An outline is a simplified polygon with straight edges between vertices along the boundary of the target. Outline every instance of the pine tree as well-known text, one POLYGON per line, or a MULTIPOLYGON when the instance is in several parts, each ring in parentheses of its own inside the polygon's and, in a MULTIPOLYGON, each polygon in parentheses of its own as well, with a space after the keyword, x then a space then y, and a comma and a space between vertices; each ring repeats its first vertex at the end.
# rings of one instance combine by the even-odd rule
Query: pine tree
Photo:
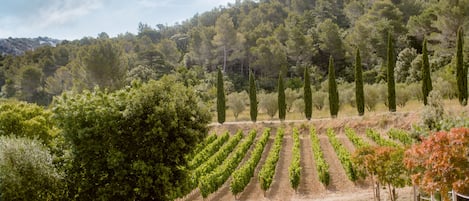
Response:
POLYGON ((305 116, 308 120, 310 120, 312 115, 312 96, 310 80, 309 68, 307 67, 305 67, 304 74, 304 102, 305 106, 304 110, 305 116))
POLYGON ((422 51, 422 78, 423 76, 422 85, 422 89, 424 104, 425 106, 428 103, 427 98, 430 92, 433 88, 432 87, 432 83, 430 73, 430 68, 428 55, 427 44, 427 39, 424 39, 422 51))
POLYGON ((456 58, 457 62, 456 67, 457 73, 458 95, 459 100, 460 104, 464 106, 467 105, 468 99, 468 86, 467 81, 468 71, 467 67, 464 66, 463 55, 464 35, 462 27, 460 27, 457 34, 457 47, 456 58))
POLYGON ((363 116, 364 114, 364 90, 363 85, 362 70, 362 66, 361 61, 360 52, 359 48, 356 49, 355 78, 355 85, 356 99, 357 109, 359 116, 363 116))
POLYGON ((387 74, 388 94, 388 107, 390 112, 396 112, 396 101, 394 73, 395 64, 394 57, 394 49, 391 34, 389 31, 388 35, 388 39, 387 58, 387 74))
POLYGON ((331 54, 329 61, 329 73, 328 77, 329 97, 329 105, 331 117, 333 118, 337 117, 338 112, 339 108, 339 95, 337 90, 337 86, 335 78, 335 72, 334 63, 332 55, 331 54))
POLYGON ((255 122, 257 121, 257 117, 258 107, 257 94, 256 85, 254 75, 252 71, 250 71, 249 76, 249 89, 250 107, 250 113, 251 121, 255 122))
POLYGON ((221 68, 218 68, 217 81, 217 114, 218 122, 222 125, 225 121, 226 116, 225 112, 225 97, 224 86, 223 75, 220 69, 221 68))
POLYGON ((279 118, 281 121, 285 120, 286 113, 286 109, 285 94, 283 81, 282 72, 279 73, 278 84, 278 104, 279 118))

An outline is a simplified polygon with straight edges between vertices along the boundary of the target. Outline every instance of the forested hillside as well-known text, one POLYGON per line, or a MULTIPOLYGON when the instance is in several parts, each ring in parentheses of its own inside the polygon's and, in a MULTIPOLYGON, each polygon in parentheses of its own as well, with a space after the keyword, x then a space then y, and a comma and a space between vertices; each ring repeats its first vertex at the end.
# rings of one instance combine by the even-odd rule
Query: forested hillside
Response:
MULTIPOLYGON (((249 70, 254 71, 260 90, 275 91, 279 71, 284 74, 286 88, 297 89, 301 87, 304 68, 309 67, 314 90, 322 90, 326 79, 329 56, 334 58, 336 74, 340 84, 354 81, 353 66, 356 47, 360 49, 363 68, 363 79, 366 84, 378 83, 386 80, 386 54, 387 36, 390 32, 395 45, 396 65, 395 76, 396 82, 410 84, 421 80, 422 44, 425 37, 428 41, 428 50, 432 75, 439 78, 433 81, 455 91, 456 86, 455 69, 455 57, 456 36, 459 26, 469 32, 469 0, 301 0, 238 0, 233 4, 217 7, 208 12, 197 14, 182 23, 171 26, 138 24, 138 34, 124 33, 112 39, 104 31, 95 38, 86 37, 76 41, 64 41, 55 47, 43 46, 20 56, 8 55, 0 56, 0 75, 1 95, 6 98, 12 97, 45 105, 49 104, 53 97, 67 90, 83 90, 98 86, 112 91, 123 87, 138 79, 145 81, 157 79, 167 74, 173 74, 186 85, 195 86, 199 95, 208 103, 215 98, 216 68, 221 68, 227 78, 225 87, 229 93, 248 89, 249 70)), ((465 42, 465 66, 469 65, 469 43, 465 42)), ((453 96, 455 92, 448 92, 443 96, 453 96)), ((469 34, 464 36, 469 42, 469 34)))

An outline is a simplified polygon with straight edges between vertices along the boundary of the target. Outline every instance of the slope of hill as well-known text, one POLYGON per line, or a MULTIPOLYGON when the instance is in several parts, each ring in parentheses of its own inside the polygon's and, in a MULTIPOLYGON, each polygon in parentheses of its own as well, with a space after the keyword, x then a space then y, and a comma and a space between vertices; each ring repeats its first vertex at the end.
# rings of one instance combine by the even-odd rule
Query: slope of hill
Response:
POLYGON ((62 41, 59 40, 46 37, 28 38, 10 38, 12 37, 4 39, 0 39, 0 55, 16 55, 14 56, 22 55, 25 51, 32 50, 42 46, 50 46, 54 47, 62 41))

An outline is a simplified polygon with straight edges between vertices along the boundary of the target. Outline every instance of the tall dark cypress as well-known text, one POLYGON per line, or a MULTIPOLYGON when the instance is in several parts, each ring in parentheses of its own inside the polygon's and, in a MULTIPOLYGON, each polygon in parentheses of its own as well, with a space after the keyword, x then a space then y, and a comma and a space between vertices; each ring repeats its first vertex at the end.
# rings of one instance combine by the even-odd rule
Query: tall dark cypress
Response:
POLYGON ((339 95, 337 90, 337 86, 335 78, 335 71, 333 58, 334 57, 330 56, 329 63, 329 73, 328 78, 329 98, 329 103, 330 113, 332 118, 336 118, 338 113, 339 107, 339 95))
POLYGON ((457 62, 456 67, 457 73, 458 95, 459 100, 460 104, 464 106, 467 105, 468 99, 468 82, 467 78, 468 74, 468 68, 464 66, 463 55, 464 35, 462 27, 461 26, 458 30, 457 37, 457 47, 456 58, 457 62))
POLYGON ((422 51, 422 61, 423 59, 422 66, 422 78, 423 76, 422 85, 422 89, 424 104, 425 106, 428 103, 427 98, 430 92, 433 88, 432 89, 432 84, 430 72, 430 68, 428 55, 427 44, 427 39, 424 39, 422 51))
POLYGON ((312 115, 312 94, 310 80, 309 68, 307 67, 305 67, 304 74, 304 102, 305 106, 304 110, 305 116, 308 120, 310 120, 312 115))
POLYGON ((279 73, 278 84, 278 104, 279 118, 281 121, 285 120, 286 114, 286 106, 285 95, 283 79, 282 72, 279 73))
POLYGON ((252 71, 250 71, 249 76, 249 89, 250 107, 250 113, 251 121, 256 122, 257 120, 258 107, 257 94, 256 85, 254 75, 252 71))
POLYGON ((364 98, 364 90, 362 74, 362 68, 360 52, 359 48, 356 49, 355 72, 355 89, 356 101, 357 109, 359 116, 363 116, 364 114, 365 103, 364 98))
POLYGON ((388 38, 387 59, 387 75, 388 95, 388 107, 390 112, 396 112, 396 101, 394 73, 395 64, 393 43, 390 31, 388 34, 388 38))
POLYGON ((225 97, 224 86, 223 75, 220 69, 218 67, 217 82, 217 115, 218 121, 221 125, 222 124, 225 122, 226 115, 225 106, 225 97))

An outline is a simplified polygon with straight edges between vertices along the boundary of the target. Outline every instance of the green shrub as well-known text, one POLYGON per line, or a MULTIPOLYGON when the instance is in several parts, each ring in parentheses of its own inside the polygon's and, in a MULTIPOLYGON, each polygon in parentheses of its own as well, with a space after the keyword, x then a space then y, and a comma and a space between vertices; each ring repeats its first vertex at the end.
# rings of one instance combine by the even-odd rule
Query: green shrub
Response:
POLYGON ((186 155, 192 152, 198 143, 203 140, 207 132, 207 124, 210 119, 209 112, 199 106, 195 91, 186 87, 171 77, 164 77, 158 81, 151 81, 143 85, 137 83, 130 87, 111 93, 98 91, 69 94, 65 94, 57 98, 54 110, 56 120, 63 131, 65 141, 72 146, 72 162, 67 172, 69 184, 69 195, 79 200, 168 200, 176 197, 186 190, 188 178, 186 155))
POLYGON ((63 190, 64 182, 63 177, 54 166, 52 162, 52 157, 47 148, 38 141, 25 138, 17 138, 13 136, 0 136, 0 200, 60 200, 63 195, 63 190))

